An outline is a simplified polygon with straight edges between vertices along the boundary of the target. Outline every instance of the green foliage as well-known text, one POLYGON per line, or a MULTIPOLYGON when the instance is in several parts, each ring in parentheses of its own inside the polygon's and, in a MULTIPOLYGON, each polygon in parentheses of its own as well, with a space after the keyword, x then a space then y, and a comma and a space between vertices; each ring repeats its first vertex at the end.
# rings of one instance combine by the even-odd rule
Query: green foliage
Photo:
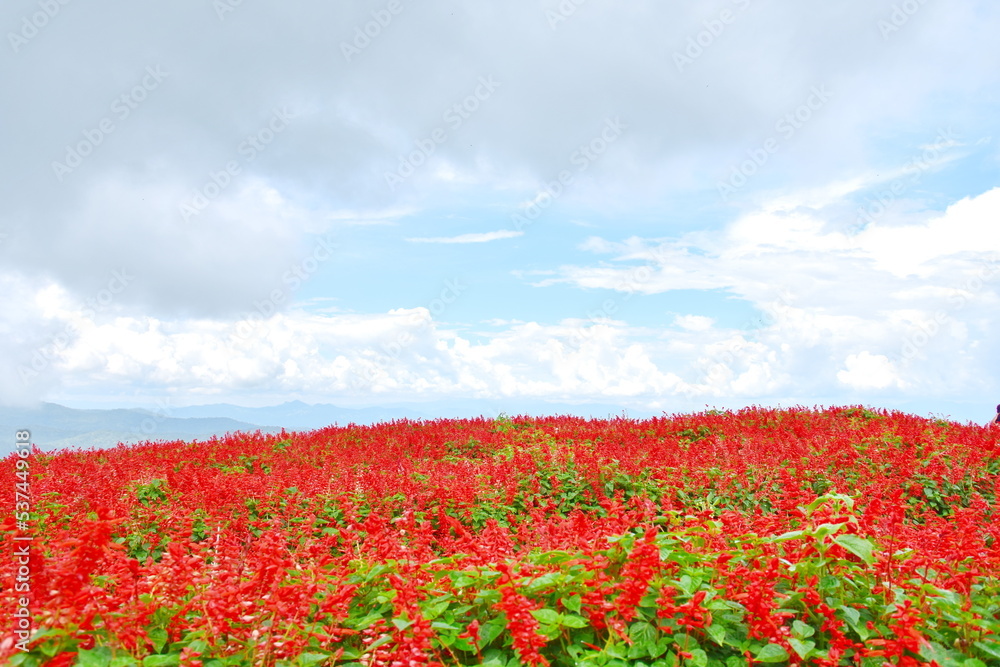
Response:
POLYGON ((691 443, 710 437, 712 435, 712 431, 708 426, 700 425, 696 429, 688 428, 682 430, 676 433, 676 436, 679 440, 691 443))
POLYGON ((531 424, 524 422, 516 422, 505 413, 501 412, 493 421, 491 431, 495 433, 505 433, 516 430, 521 430, 531 428, 531 424))
POLYGON ((166 480, 157 478, 143 484, 137 484, 135 487, 135 494, 138 502, 147 507, 156 504, 160 504, 167 500, 168 496, 166 485, 166 480))
POLYGON ((852 407, 838 423, 841 448, 822 450, 807 427, 781 412, 755 416, 756 440, 724 423, 727 413, 708 411, 703 424, 688 419, 589 432, 501 416, 474 431, 453 428, 434 441, 407 423, 373 445, 354 432, 307 451, 288 440, 255 440, 253 449, 227 449, 195 461, 140 467, 142 483, 124 483, 105 496, 41 491, 35 511, 37 526, 67 532, 62 525, 82 513, 98 535, 98 498, 109 497, 129 509, 108 520, 110 539, 143 566, 160 561, 171 538, 186 545, 149 579, 151 587, 123 585, 135 562, 100 569, 122 550, 80 549, 73 534, 46 546, 67 562, 78 562, 82 582, 80 623, 37 633, 30 652, 13 656, 10 665, 42 666, 56 655, 74 655, 75 664, 96 667, 137 667, 186 664, 191 653, 205 666, 356 667, 379 663, 373 653, 421 634, 433 659, 449 665, 527 665, 522 642, 528 635, 551 666, 602 665, 660 667, 825 664, 875 666, 913 661, 967 667, 1000 664, 1000 581, 992 569, 992 543, 975 532, 995 517, 996 450, 957 449, 968 435, 953 425, 924 422, 893 432, 877 412, 852 407), (146 643, 130 654, 103 630, 96 600, 116 589, 131 608, 140 608, 146 643), (217 600, 233 601, 229 638, 217 640, 206 627, 190 630, 217 600), (200 472, 217 484, 218 470, 227 475, 216 494, 217 512, 188 504, 203 488, 180 485, 200 472), (295 638, 300 654, 262 655, 264 638, 295 638), (335 446, 351 450, 346 464, 317 472, 318 462, 335 446), (962 553, 941 547, 950 527, 970 549, 962 553), (936 545, 921 552, 919 529, 936 545), (317 640, 331 627, 343 633, 334 640, 317 640), (227 520, 240 528, 225 534, 227 520))

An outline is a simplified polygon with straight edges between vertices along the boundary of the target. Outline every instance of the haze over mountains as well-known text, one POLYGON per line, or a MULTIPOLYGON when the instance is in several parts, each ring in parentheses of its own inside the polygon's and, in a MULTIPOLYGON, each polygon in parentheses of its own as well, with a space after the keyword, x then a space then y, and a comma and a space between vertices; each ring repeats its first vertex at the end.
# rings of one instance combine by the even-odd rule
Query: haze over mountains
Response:
MULTIPOLYGON (((312 430, 332 425, 367 424, 398 419, 432 419, 446 417, 498 416, 502 410, 485 402, 470 401, 466 402, 403 404, 378 407, 348 408, 327 404, 308 404, 298 400, 268 407, 245 407, 225 403, 149 410, 133 408, 99 409, 76 409, 53 403, 44 403, 33 409, 0 407, 0 433, 12 434, 6 441, 0 441, 0 455, 7 456, 13 449, 13 432, 19 429, 30 429, 33 442, 44 451, 72 448, 84 449, 113 447, 119 443, 134 443, 153 440, 197 440, 236 431, 258 431, 271 432, 312 430)), ((526 403, 505 409, 508 415, 572 414, 600 418, 626 414, 621 407, 610 405, 573 405, 536 402, 526 403)), ((627 412, 630 417, 650 417, 655 413, 627 412)))
MULTIPOLYGON (((640 419, 670 414, 696 412, 710 407, 739 410, 744 404, 688 406, 668 411, 645 410, 613 404, 573 404, 526 400, 493 401, 471 399, 463 400, 400 403, 369 407, 344 407, 326 403, 311 404, 296 400, 272 406, 250 407, 224 403, 179 407, 165 404, 155 409, 125 408, 74 408, 54 403, 43 403, 34 408, 0 406, 0 435, 0 458, 13 451, 14 431, 22 429, 31 430, 33 442, 44 451, 72 448, 84 449, 113 447, 119 443, 136 443, 146 441, 203 440, 230 432, 259 430, 269 432, 314 430, 331 425, 368 424, 399 419, 429 420, 441 418, 496 417, 503 413, 509 416, 573 415, 602 419, 622 416, 640 419)), ((963 403, 927 400, 923 402, 880 406, 886 409, 962 422, 987 423, 991 417, 988 408, 963 403)))

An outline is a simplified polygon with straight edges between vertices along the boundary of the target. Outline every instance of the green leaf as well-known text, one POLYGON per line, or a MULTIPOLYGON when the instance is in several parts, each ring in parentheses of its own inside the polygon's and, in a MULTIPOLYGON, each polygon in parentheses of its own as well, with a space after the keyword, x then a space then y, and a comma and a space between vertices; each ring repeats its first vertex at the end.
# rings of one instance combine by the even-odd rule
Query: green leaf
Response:
POLYGON ((76 664, 80 667, 109 667, 112 655, 110 648, 101 646, 90 650, 79 650, 76 664))
POLYGON ((864 538, 851 534, 836 536, 833 541, 861 559, 867 564, 870 565, 874 563, 874 559, 873 552, 874 548, 871 542, 864 538))
POLYGON ((497 619, 481 625, 479 630, 480 642, 480 648, 485 647, 504 632, 506 625, 503 620, 497 619))
POLYGON ((582 601, 580 595, 575 595, 561 598, 561 602, 565 608, 576 613, 580 613, 582 601))
POLYGON ((164 655, 150 655, 145 657, 142 663, 143 667, 178 667, 180 660, 180 655, 176 653, 172 654, 164 655))
POLYGON ((668 652, 672 645, 671 639, 667 637, 662 636, 653 644, 648 644, 647 649, 648 653, 651 658, 658 658, 668 652))
POLYGON ((768 541, 781 542, 801 538, 806 531, 800 530, 794 530, 782 534, 772 538, 768 541))
POLYGON ((936 596, 943 598, 950 603, 954 605, 958 605, 961 604, 962 599, 956 592, 938 587, 931 584, 924 584, 921 588, 925 591, 929 592, 936 596))
POLYGON ((707 667, 708 663, 708 656, 706 652, 700 648, 698 649, 694 649, 690 651, 692 657, 687 660, 687 664, 697 667, 707 667))
POLYGON ((635 621, 629 628, 629 638, 634 642, 638 644, 654 643, 658 633, 654 626, 647 622, 643 621, 635 621))
POLYGON ((992 641, 977 641, 974 645, 980 650, 989 655, 1000 660, 1000 643, 992 641))
POLYGON ((504 667, 507 663, 507 659, 505 653, 498 649, 491 649, 484 652, 482 667, 504 667))
POLYGON ((110 665, 110 667, 137 667, 139 663, 134 657, 126 653, 122 653, 112 658, 110 665))
POLYGON ((207 642, 203 640, 198 639, 191 642, 188 646, 191 651, 196 652, 200 654, 205 652, 209 650, 209 646, 207 642))
POLYGON ((542 608, 544 609, 535 610, 531 611, 532 616, 541 623, 547 623, 553 625, 557 625, 560 620, 560 614, 552 609, 542 608))
POLYGON ((612 643, 605 646, 605 654, 611 658, 627 659, 627 651, 624 644, 612 643))
POLYGON ((814 536, 819 539, 822 539, 837 532, 847 524, 845 523, 823 523, 814 530, 814 536))
POLYGON ((359 619, 349 619, 353 628, 358 630, 362 630, 366 629, 382 618, 382 613, 372 613, 359 619))
POLYGON ((800 658, 805 659, 808 657, 816 645, 814 641, 803 641, 794 637, 788 639, 789 643, 799 656, 800 658))
MULTIPOLYGON (((61 642, 58 643, 48 642, 42 645, 40 649, 43 655, 50 657, 53 657, 62 651, 63 645, 61 642)), ((74 643, 72 646, 76 646, 74 643)))
POLYGON ((799 638, 807 638, 813 636, 815 629, 800 620, 795 620, 793 623, 793 634, 799 638))
POLYGON ((789 659, 789 655, 785 649, 781 646, 776 644, 768 644, 760 649, 754 659, 758 662, 771 663, 784 662, 789 659))
POLYGON ((528 591, 536 591, 554 586, 562 582, 567 577, 561 572, 550 572, 540 576, 529 583, 526 587, 528 591))
POLYGON ((463 588, 473 586, 477 580, 469 575, 462 573, 453 573, 451 576, 453 585, 457 588, 463 588))
POLYGON ((566 627, 577 628, 583 628, 589 626, 589 621, 583 617, 573 614, 562 614, 560 624, 566 627))
POLYGON ((958 661, 964 658, 960 653, 946 648, 937 642, 929 641, 922 645, 919 652, 922 657, 929 661, 934 661, 943 667, 960 667, 963 663, 958 661))
POLYGON ((299 655, 296 659, 296 664, 302 667, 309 667, 323 661, 330 657, 329 655, 319 653, 307 652, 299 655))
POLYGON ((392 641, 394 639, 386 633, 376 640, 369 645, 368 645, 367 649, 371 651, 392 641))
POLYGON ((451 603, 451 596, 446 596, 448 599, 439 600, 423 608, 423 616, 429 620, 434 620, 447 610, 451 603))
POLYGON ((856 608, 845 606, 840 607, 850 626, 859 636, 863 641, 867 640, 872 634, 861 620, 860 612, 856 608))
POLYGON ((634 643, 629 647, 627 656, 629 660, 634 661, 640 658, 644 658, 648 656, 648 652, 646 644, 642 643, 634 643))
POLYGON ((148 636, 155 649, 158 653, 162 652, 167 642, 168 638, 166 630, 162 628, 155 628, 147 632, 148 636))
POLYGON ((712 638, 714 642, 720 646, 724 645, 726 638, 726 629, 724 625, 714 624, 707 629, 708 635, 712 638))
POLYGON ((393 618, 391 622, 393 623, 398 630, 402 631, 413 625, 414 621, 409 620, 401 618, 393 618))

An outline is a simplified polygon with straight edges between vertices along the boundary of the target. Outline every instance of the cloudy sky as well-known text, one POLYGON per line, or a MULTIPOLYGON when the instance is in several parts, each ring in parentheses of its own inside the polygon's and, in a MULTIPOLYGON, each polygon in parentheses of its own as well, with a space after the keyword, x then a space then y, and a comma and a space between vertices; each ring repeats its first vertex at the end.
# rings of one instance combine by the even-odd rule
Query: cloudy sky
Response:
POLYGON ((504 3, 373 0, 361 2, 190 0, 160 3, 9 0, 0 8, 3 154, 0 188, 0 369, 0 401, 11 406, 47 400, 77 407, 230 402, 253 406, 295 399, 352 406, 469 399, 592 402, 671 412, 714 406, 865 404, 986 421, 1000 398, 1000 343, 993 330, 1000 304, 1000 85, 1000 4, 983 0, 608 2, 601 0, 512 0, 504 3))

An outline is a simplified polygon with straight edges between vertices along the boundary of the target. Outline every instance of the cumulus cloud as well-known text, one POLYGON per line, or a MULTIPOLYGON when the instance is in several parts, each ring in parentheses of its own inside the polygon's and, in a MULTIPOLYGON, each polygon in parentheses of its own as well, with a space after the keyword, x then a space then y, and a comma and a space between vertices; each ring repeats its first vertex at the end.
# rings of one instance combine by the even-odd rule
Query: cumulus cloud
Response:
MULTIPOLYGON (((149 390, 177 392, 207 392, 228 395, 252 388, 277 387, 293 392, 356 398, 360 396, 422 397, 463 396, 489 397, 518 396, 597 398, 604 396, 638 396, 669 391, 678 385, 677 376, 661 371, 650 357, 650 350, 640 343, 628 343, 625 327, 604 325, 584 329, 571 325, 548 327, 534 323, 512 324, 484 344, 476 344, 454 331, 441 328, 425 307, 367 315, 316 315, 301 311, 279 314, 246 327, 214 321, 165 322, 154 318, 120 317, 97 323, 69 310, 60 310, 57 317, 76 333, 72 340, 53 354, 52 369, 73 382, 96 382, 108 387, 127 386, 139 382, 149 390)), ((37 375, 29 371, 24 378, 30 385, 37 375)))
MULTIPOLYGON (((791 183, 824 178, 859 156, 861 136, 890 122, 905 125, 927 99, 971 94, 998 75, 989 57, 969 59, 950 42, 990 45, 998 23, 996 7, 926 5, 889 41, 877 28, 893 11, 888 3, 855 4, 849 12, 827 4, 733 3, 736 20, 688 65, 678 68, 675 57, 719 14, 715 7, 639 2, 627 8, 591 3, 552 25, 558 3, 510 3, 500 7, 435 3, 408 5, 360 46, 354 44, 377 8, 309 1, 294 7, 243 4, 220 14, 201 1, 182 0, 167 14, 122 4, 88 12, 67 4, 43 27, 14 41, 0 72, 26 103, 9 107, 4 125, 17 130, 6 144, 0 191, 5 204, 0 226, 10 238, 0 249, 4 264, 18 271, 45 271, 81 297, 98 288, 107 269, 131 266, 143 276, 122 300, 169 317, 185 312, 221 314, 256 295, 258 284, 291 260, 303 233, 322 232, 338 209, 358 211, 355 221, 371 220, 367 211, 434 206, 459 183, 484 185, 514 205, 569 167, 571 156, 594 137, 606 118, 620 116, 629 128, 602 160, 588 163, 586 185, 568 196, 655 201, 668 189, 713 188, 716 180, 817 85, 828 85, 834 96, 828 108, 768 165, 791 183), (384 176, 416 149, 426 156, 398 191, 387 189, 384 176), (499 85, 483 100, 483 77, 499 85), (262 30, 278 48, 260 48, 262 30), (54 164, 76 164, 66 174, 54 164), (803 170, 797 156, 810 155, 803 170)), ((13 3, 0 10, 0 21, 18 36, 36 8, 13 3)), ((957 125, 972 112, 958 105, 951 116, 957 125)))
POLYGON ((885 355, 874 355, 867 351, 856 354, 851 354, 844 360, 845 368, 837 373, 837 379, 852 388, 861 390, 876 389, 883 389, 899 382, 890 360, 885 355))
POLYGON ((620 242, 593 239, 585 245, 592 251, 612 254, 610 265, 565 267, 538 285, 540 290, 556 281, 582 287, 656 294, 703 284, 725 289, 754 305, 758 315, 738 329, 702 315, 676 314, 673 328, 637 327, 617 319, 568 319, 556 324, 494 318, 488 322, 494 329, 472 337, 459 325, 445 326, 426 308, 400 308, 382 314, 295 309, 262 317, 169 319, 131 314, 115 297, 127 287, 128 274, 111 279, 94 300, 80 302, 54 282, 19 285, 24 314, 45 324, 50 339, 16 370, 25 388, 47 387, 59 377, 63 386, 145 387, 149 390, 224 395, 263 389, 356 399, 360 396, 379 398, 470 396, 486 398, 525 396, 578 400, 625 397, 648 406, 669 398, 691 401, 707 397, 811 395, 839 386, 859 391, 949 392, 960 386, 989 386, 979 369, 997 354, 990 333, 991 314, 998 305, 998 240, 990 225, 1000 211, 999 189, 959 202, 917 228, 868 229, 852 240, 837 232, 822 232, 821 221, 800 210, 793 216, 754 212, 734 222, 709 251, 697 251, 690 237, 649 243, 635 236, 620 242), (905 238, 922 238, 920 260, 904 272, 892 259, 905 238), (966 250, 952 239, 980 239, 977 251, 966 250), (767 238, 747 231, 767 228, 767 219, 778 229, 767 238), (774 265, 783 267, 780 282, 774 279, 774 265))
MULTIPOLYGON (((873 225, 853 235, 829 227, 821 212, 799 205, 791 212, 767 203, 760 211, 749 212, 709 239, 697 233, 665 241, 632 237, 619 242, 592 237, 583 248, 613 257, 609 264, 563 266, 557 275, 534 282, 537 287, 564 285, 626 293, 663 294, 681 290, 714 288, 724 290, 751 304, 761 315, 758 321, 724 343, 714 355, 727 361, 715 367, 733 380, 733 362, 743 363, 747 373, 756 362, 758 371, 727 391, 753 381, 761 392, 774 385, 764 365, 782 369, 801 391, 819 390, 834 377, 847 384, 881 389, 891 385, 938 393, 960 390, 963 382, 991 386, 992 380, 981 373, 982 364, 998 353, 989 333, 988 313, 1000 303, 1000 236, 993 221, 1000 218, 1000 187, 973 197, 965 198, 917 224, 889 226, 873 225), (850 360, 845 371, 821 360, 825 356, 850 360), (867 373, 878 380, 865 386, 860 378, 867 373), (974 345, 978 363, 968 355, 974 345), (848 350, 866 347, 864 355, 848 350)), ((682 315, 675 320, 680 327, 714 335, 720 327, 700 328, 706 321, 682 315)), ((707 337, 705 350, 715 344, 707 337)))

